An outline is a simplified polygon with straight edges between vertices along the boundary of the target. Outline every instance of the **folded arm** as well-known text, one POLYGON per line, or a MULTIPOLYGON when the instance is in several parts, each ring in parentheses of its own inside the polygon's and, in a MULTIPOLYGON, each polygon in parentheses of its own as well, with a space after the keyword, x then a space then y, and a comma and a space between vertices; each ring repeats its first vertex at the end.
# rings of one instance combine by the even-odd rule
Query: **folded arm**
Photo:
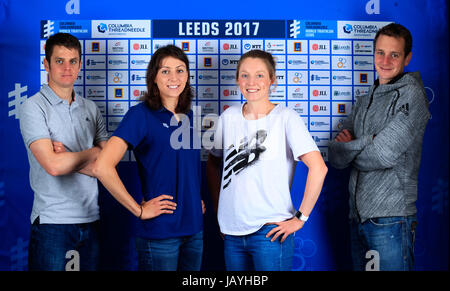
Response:
POLYGON ((334 140, 331 140, 328 147, 329 151, 329 161, 332 166, 338 169, 343 169, 351 165, 352 162, 365 146, 369 142, 368 139, 355 139, 354 134, 354 119, 360 107, 361 107, 360 102, 361 99, 358 99, 353 108, 349 116, 343 121, 341 130, 334 140))
MULTIPOLYGON (((390 121, 384 129, 377 133, 357 156, 353 163, 356 168, 362 171, 369 171, 390 168, 394 167, 398 162, 398 160, 410 147, 412 143, 417 141, 417 136, 423 134, 426 125, 429 118, 429 112, 423 97, 418 98, 409 98, 408 103, 409 110, 405 112, 401 110, 397 111, 394 118, 390 121)), ((400 107, 405 101, 399 104, 400 107)))
MULTIPOLYGON (((94 173, 93 172, 93 167, 96 160, 100 151, 97 151, 97 154, 96 154, 94 159, 91 159, 91 161, 87 163, 84 167, 77 171, 79 173, 93 177, 95 177, 94 173)), ((54 152, 58 154, 66 152, 66 149, 63 143, 57 141, 53 141, 52 143, 54 152)), ((98 147, 101 151, 106 143, 106 141, 100 141, 96 147, 98 147)))
POLYGON ((90 149, 79 152, 55 152, 53 144, 51 140, 43 137, 43 139, 39 139, 31 143, 29 147, 32 153, 41 166, 46 170, 46 172, 53 176, 59 176, 68 174, 79 171, 86 167, 87 165, 95 160, 100 152, 100 147, 93 147, 90 149))

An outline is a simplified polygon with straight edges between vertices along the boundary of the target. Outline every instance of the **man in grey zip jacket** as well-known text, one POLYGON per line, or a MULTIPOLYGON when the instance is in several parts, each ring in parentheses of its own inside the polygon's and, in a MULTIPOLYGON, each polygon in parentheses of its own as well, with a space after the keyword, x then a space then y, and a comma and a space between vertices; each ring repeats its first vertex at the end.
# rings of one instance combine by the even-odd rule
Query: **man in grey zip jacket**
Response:
POLYGON ((430 115, 424 87, 419 72, 403 73, 411 58, 412 39, 408 30, 401 25, 393 23, 379 30, 375 38, 375 66, 379 77, 370 88, 368 95, 358 98, 348 118, 344 121, 342 130, 329 145, 329 159, 332 166, 339 169, 352 166, 349 184, 350 223, 351 227, 352 258, 355 271, 366 269, 366 254, 370 251, 377 251, 368 254, 375 254, 380 263, 374 265, 381 270, 412 270, 414 265, 414 243, 416 219, 416 208, 418 176, 424 132, 430 115))

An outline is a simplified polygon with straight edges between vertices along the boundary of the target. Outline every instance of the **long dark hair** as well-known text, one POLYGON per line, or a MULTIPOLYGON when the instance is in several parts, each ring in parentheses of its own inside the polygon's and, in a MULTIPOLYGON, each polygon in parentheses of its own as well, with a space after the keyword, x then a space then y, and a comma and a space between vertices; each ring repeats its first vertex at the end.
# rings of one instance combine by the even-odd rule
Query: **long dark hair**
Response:
POLYGON ((155 82, 156 77, 161 65, 162 60, 167 57, 172 57, 182 61, 186 67, 188 75, 187 81, 184 89, 179 98, 178 103, 175 109, 175 113, 188 113, 190 109, 192 99, 194 95, 190 83, 189 61, 186 55, 179 47, 172 45, 168 45, 158 49, 153 55, 147 69, 146 77, 147 93, 140 99, 143 101, 153 110, 158 110, 163 106, 161 100, 160 93, 157 85, 155 82))

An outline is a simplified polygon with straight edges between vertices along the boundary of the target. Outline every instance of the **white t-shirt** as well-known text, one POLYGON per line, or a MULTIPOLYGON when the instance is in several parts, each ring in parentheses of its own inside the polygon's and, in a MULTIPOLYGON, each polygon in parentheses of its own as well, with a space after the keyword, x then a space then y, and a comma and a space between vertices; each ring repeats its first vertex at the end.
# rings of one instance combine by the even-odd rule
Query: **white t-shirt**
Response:
POLYGON ((210 153, 217 157, 223 157, 223 170, 218 211, 218 221, 222 233, 232 235, 246 235, 256 232, 265 224, 269 222, 277 222, 292 218, 296 211, 292 203, 290 192, 298 157, 306 153, 318 150, 301 117, 294 111, 279 103, 267 116, 254 120, 247 120, 243 117, 242 110, 243 105, 230 107, 219 117, 214 138, 214 146, 210 153))

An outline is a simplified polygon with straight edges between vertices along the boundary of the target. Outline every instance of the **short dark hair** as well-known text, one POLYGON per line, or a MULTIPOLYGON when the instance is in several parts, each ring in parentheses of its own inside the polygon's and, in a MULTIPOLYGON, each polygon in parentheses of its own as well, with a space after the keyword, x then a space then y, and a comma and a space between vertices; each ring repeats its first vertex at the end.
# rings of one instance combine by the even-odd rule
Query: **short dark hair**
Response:
POLYGON ((194 95, 190 83, 189 61, 186 55, 179 47, 172 45, 168 45, 158 49, 153 55, 148 65, 146 75, 147 92, 140 100, 144 101, 151 109, 156 110, 160 109, 163 105, 162 104, 159 90, 155 80, 161 65, 162 60, 168 57, 176 58, 184 63, 187 69, 188 77, 185 87, 182 93, 180 94, 177 106, 175 109, 175 113, 188 113, 190 109, 191 103, 194 95))
POLYGON ((266 65, 269 72, 269 76, 271 80, 275 80, 276 66, 275 61, 272 55, 272 54, 262 50, 250 50, 242 55, 237 65, 236 74, 236 80, 240 79, 239 78, 239 73, 240 67, 243 61, 247 58, 257 58, 263 60, 266 65))
POLYGON ((403 38, 405 42, 404 48, 405 58, 412 50, 412 36, 410 32, 407 28, 400 24, 396 23, 392 23, 383 27, 377 32, 374 41, 374 45, 376 49, 376 44, 377 40, 380 35, 384 35, 397 38, 403 38))
POLYGON ((45 57, 48 63, 50 64, 51 58, 53 51, 55 45, 56 47, 56 45, 65 47, 69 49, 75 49, 78 51, 80 60, 81 62, 81 45, 78 39, 74 36, 70 34, 66 33, 56 33, 48 38, 45 45, 45 57))

